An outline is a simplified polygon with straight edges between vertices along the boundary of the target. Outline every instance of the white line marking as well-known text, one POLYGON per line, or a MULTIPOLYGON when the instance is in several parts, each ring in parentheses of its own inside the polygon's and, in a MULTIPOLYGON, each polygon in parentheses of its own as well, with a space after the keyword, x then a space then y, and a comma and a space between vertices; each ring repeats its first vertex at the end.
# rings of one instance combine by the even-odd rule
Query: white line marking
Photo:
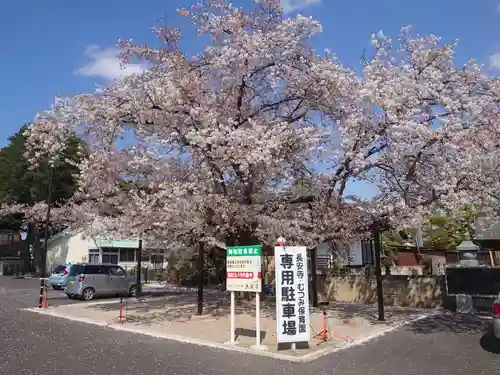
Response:
MULTIPOLYGON (((104 305, 120 303, 120 299, 114 299, 110 300, 98 301, 87 302, 83 302, 71 303, 63 306, 67 307, 71 306, 71 307, 75 306, 76 307, 87 307, 91 306, 104 305)), ((72 300, 67 300, 70 301, 72 300)))
MULTIPOLYGON (((435 312, 426 314, 421 314, 406 321, 397 323, 393 326, 391 326, 386 329, 367 336, 340 347, 329 347, 301 356, 291 356, 286 354, 253 350, 253 349, 227 344, 223 344, 192 338, 176 335, 155 332, 133 327, 92 320, 87 318, 79 317, 73 317, 61 314, 53 310, 49 310, 36 308, 27 308, 22 310, 61 318, 79 322, 131 333, 144 335, 156 338, 178 341, 178 342, 208 347, 216 349, 226 350, 268 357, 280 360, 284 360, 292 362, 309 362, 324 356, 364 344, 370 341, 392 332, 406 325, 413 323, 431 316, 439 314, 439 312, 435 312)), ((98 304, 103 302, 96 302, 92 304, 98 304)))

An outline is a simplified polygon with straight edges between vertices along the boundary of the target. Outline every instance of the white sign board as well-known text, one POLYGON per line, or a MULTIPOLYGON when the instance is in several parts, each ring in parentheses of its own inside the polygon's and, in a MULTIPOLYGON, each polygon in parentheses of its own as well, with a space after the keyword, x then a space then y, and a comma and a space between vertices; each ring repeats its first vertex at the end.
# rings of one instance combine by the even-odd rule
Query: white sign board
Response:
POLYGON ((228 247, 226 251, 226 291, 261 292, 262 287, 261 278, 262 280, 261 263, 261 246, 257 245, 253 246, 228 247))
POLYGON ((360 240, 356 240, 358 241, 352 241, 352 242, 348 244, 348 251, 349 251, 347 259, 348 261, 348 265, 353 266, 359 266, 363 265, 363 261, 362 244, 360 240))
POLYGON ((310 326, 308 288, 307 251, 306 247, 279 246, 275 248, 276 289, 277 327, 277 343, 289 343, 306 342, 310 341, 310 326))

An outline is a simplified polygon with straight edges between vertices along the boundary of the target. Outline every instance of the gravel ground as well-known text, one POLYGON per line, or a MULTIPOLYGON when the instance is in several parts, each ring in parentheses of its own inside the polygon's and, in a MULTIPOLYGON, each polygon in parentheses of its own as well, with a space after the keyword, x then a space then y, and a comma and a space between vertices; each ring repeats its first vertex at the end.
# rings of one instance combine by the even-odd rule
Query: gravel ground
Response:
MULTIPOLYGON (((489 322, 481 319, 448 315, 429 318, 401 329, 362 346, 345 350, 306 364, 289 363, 240 353, 235 353, 131 334, 22 311, 18 309, 35 306, 38 292, 36 280, 16 280, 0 276, 0 374, 49 374, 64 371, 76 375, 108 374, 113 375, 165 374, 210 375, 234 374, 243 375, 313 375, 329 374, 348 375, 423 375, 496 374, 500 368, 500 345, 493 340, 488 332, 489 322)), ((68 304, 68 300, 51 292, 51 304, 68 304)))

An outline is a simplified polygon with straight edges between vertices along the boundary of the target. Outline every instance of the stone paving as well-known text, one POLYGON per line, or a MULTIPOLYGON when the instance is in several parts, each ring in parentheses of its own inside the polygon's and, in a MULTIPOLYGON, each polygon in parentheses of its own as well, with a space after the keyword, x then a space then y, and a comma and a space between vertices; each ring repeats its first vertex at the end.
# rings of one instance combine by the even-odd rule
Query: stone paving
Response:
MULTIPOLYGON (((214 292, 205 294, 204 314, 197 317, 196 293, 169 292, 160 297, 146 297, 140 300, 134 299, 124 299, 122 314, 125 318, 120 322, 120 306, 119 302, 106 300, 65 306, 49 307, 50 314, 78 320, 91 322, 101 325, 117 325, 127 328, 140 329, 142 333, 160 334, 164 337, 202 344, 229 348, 230 333, 229 302, 228 294, 221 292, 214 292)), ((405 323, 426 316, 423 310, 393 308, 387 311, 387 322, 380 322, 376 319, 377 311, 374 306, 336 304, 325 308, 327 315, 328 341, 324 342, 313 337, 323 328, 323 311, 319 309, 311 309, 311 342, 298 346, 294 352, 289 346, 276 346, 276 332, 275 305, 272 300, 263 300, 261 304, 261 344, 267 347, 266 353, 259 354, 285 356, 299 358, 312 358, 361 343, 395 329, 405 323)), ((256 343, 255 318, 255 301, 237 300, 236 313, 236 331, 237 349, 248 350, 256 343)))
MULTIPOLYGON (((491 336, 491 321, 478 317, 453 314, 438 314, 403 326, 374 340, 309 361, 284 361, 206 346, 184 344, 178 341, 154 338, 154 334, 145 335, 120 330, 121 325, 112 324, 109 328, 98 326, 107 324, 89 324, 59 317, 34 313, 24 309, 34 307, 38 292, 37 280, 14 280, 10 278, 0 277, 0 312, 2 319, 0 326, 0 336, 4 344, 0 364, 0 374, 49 374, 61 372, 61 363, 70 363, 72 375, 104 374, 109 375, 133 375, 137 374, 160 375, 218 375, 227 374, 250 375, 350 375, 359 374, 382 375, 450 375, 497 374, 500 367, 500 343, 491 336)), ((67 300, 51 292, 51 306, 72 303, 81 307, 88 306, 86 302, 67 300)), ((346 305, 342 314, 348 318, 353 309, 346 305)), ((368 314, 376 313, 376 309, 370 307, 362 312, 368 314)), ((115 301, 97 300, 97 304, 107 302, 112 308, 115 301)), ((124 329, 137 326, 123 324, 124 329)), ((47 312, 58 312, 56 308, 47 312)))

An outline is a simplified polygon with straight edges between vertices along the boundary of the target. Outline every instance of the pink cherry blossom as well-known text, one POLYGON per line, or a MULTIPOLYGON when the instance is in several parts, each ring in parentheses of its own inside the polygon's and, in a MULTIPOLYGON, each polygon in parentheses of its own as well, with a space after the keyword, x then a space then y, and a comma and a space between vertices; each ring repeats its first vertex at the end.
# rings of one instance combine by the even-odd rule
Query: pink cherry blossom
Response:
POLYGON ((88 142, 90 156, 80 164, 79 191, 66 207, 57 208, 60 221, 90 227, 98 220, 100 231, 131 237, 146 236, 172 244, 188 244, 200 239, 212 243, 253 240, 272 245, 280 235, 296 243, 312 245, 330 238, 348 238, 378 218, 387 217, 396 226, 414 225, 438 201, 454 211, 479 197, 481 204, 489 204, 484 193, 479 193, 478 156, 491 154, 498 136, 499 85, 474 62, 456 68, 452 57, 457 43, 444 43, 436 36, 412 36, 410 28, 403 28, 397 44, 380 32, 373 35, 373 56, 365 58, 361 75, 342 65, 332 52, 319 53, 312 48, 311 38, 322 31, 320 23, 308 17, 282 18, 277 0, 264 2, 250 13, 221 0, 212 0, 177 11, 192 22, 199 34, 211 40, 200 54, 190 58, 180 51, 181 30, 169 27, 153 29, 163 45, 157 48, 120 41, 122 60, 141 59, 148 62, 148 70, 129 76, 98 92, 82 94, 58 101, 51 109, 37 116, 29 131, 29 157, 34 163, 45 155, 57 155, 64 147, 65 138, 74 131, 88 142), (379 192, 373 200, 346 196, 346 187, 354 178, 372 184, 379 192), (307 179, 308 187, 297 188, 296 181, 307 179), (123 140, 133 134, 133 145, 125 146, 123 140))

